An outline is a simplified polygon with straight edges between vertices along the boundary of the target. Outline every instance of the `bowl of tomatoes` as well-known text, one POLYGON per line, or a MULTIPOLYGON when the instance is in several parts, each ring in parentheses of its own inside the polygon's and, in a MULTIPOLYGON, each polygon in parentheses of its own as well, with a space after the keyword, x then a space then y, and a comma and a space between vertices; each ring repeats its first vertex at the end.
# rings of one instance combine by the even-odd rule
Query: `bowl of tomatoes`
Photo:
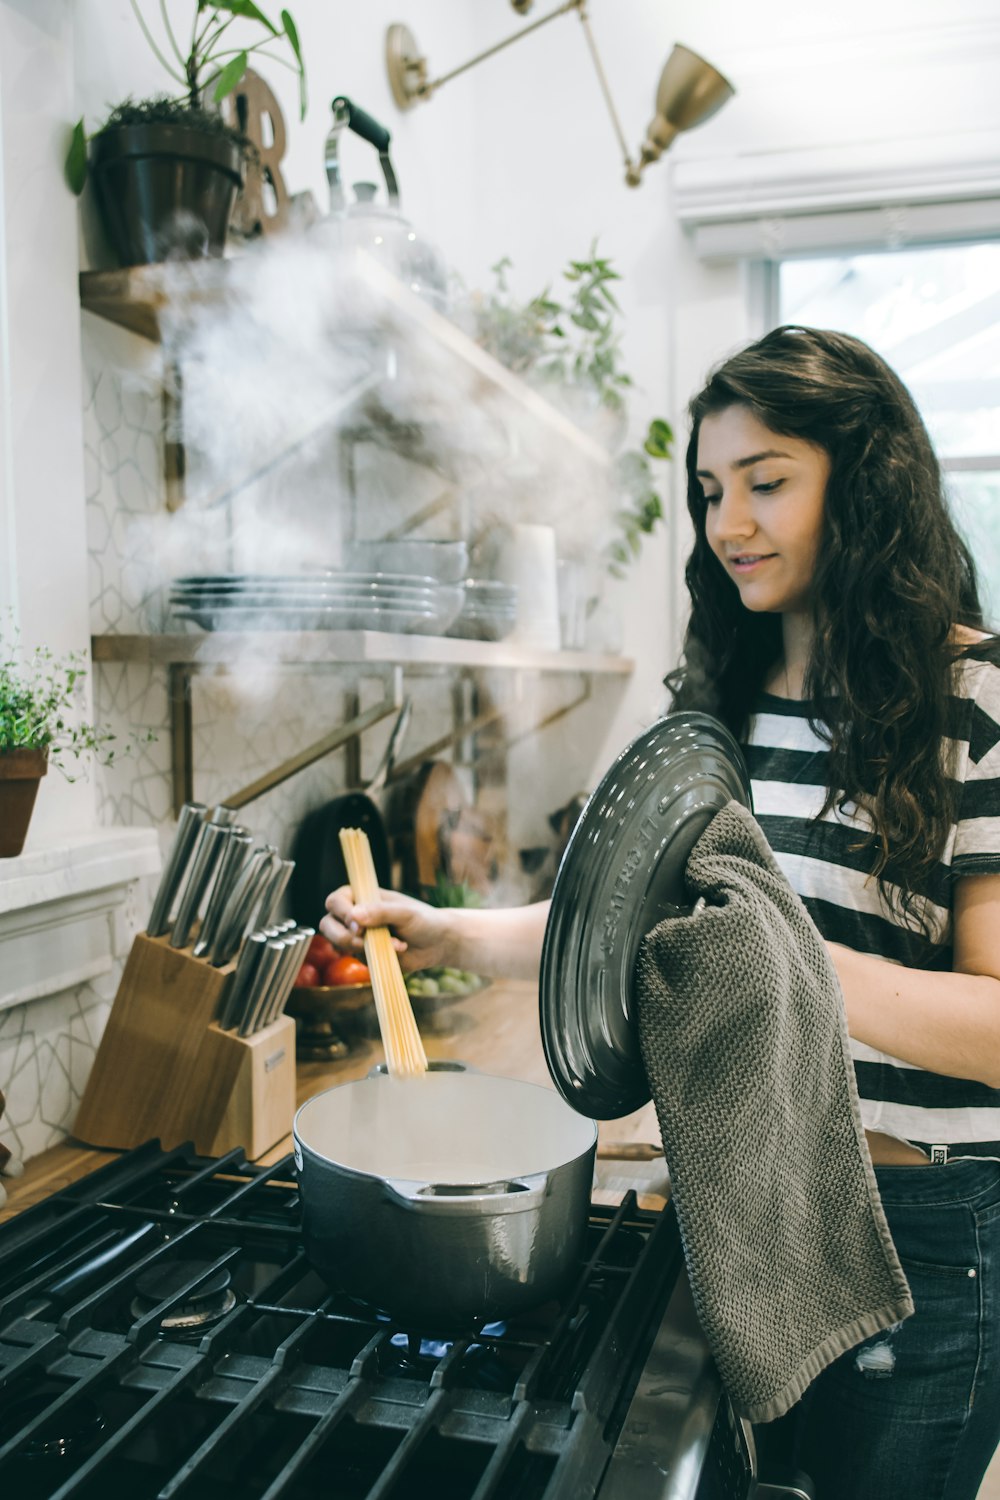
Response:
MULTIPOLYGON (((312 938, 305 960, 301 966, 286 1007, 289 1013, 305 1018, 329 1018, 335 1013, 342 1018, 346 1012, 363 1010, 374 1000, 369 969, 360 959, 341 953, 322 935, 318 934, 312 938)), ((406 987, 415 1011, 435 1009, 438 1005, 476 994, 490 982, 481 976, 450 968, 422 970, 405 976, 406 987)))
POLYGON ((305 959, 300 967, 286 1007, 290 1014, 327 1016, 331 1011, 358 1010, 373 1001, 369 968, 362 960, 340 952, 322 934, 316 934, 311 940, 305 959))

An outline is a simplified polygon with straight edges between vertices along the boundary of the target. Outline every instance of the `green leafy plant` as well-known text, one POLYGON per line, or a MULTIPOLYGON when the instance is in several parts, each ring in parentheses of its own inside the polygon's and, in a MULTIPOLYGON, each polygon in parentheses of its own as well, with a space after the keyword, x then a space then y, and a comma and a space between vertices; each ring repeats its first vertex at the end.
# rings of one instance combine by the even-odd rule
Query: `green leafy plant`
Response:
MULTIPOLYGON (((616 416, 623 427, 627 413, 627 396, 635 384, 621 363, 621 310, 611 286, 622 279, 609 258, 598 256, 596 240, 586 260, 570 260, 562 272, 563 289, 548 288, 525 303, 519 303, 511 292, 508 275, 513 263, 505 256, 492 267, 495 287, 473 299, 473 333, 479 343, 509 368, 541 384, 590 393, 599 408, 616 416)), ((643 536, 651 533, 664 515, 650 460, 665 461, 671 457, 674 437, 670 424, 660 417, 651 420, 641 449, 629 449, 616 455, 613 468, 614 485, 623 502, 615 512, 618 533, 608 543, 603 554, 610 573, 622 578, 629 564, 638 556, 643 536)))
POLYGON ((628 497, 628 503, 617 510, 615 516, 621 529, 621 535, 610 540, 605 549, 605 558, 610 572, 616 577, 623 577, 629 564, 639 555, 643 536, 651 533, 664 515, 661 497, 655 485, 653 473, 649 460, 668 460, 672 454, 673 430, 665 420, 657 418, 651 421, 641 450, 628 450, 618 455, 615 461, 615 477, 621 492, 628 497))
MULTIPOLYGON (((203 128, 220 130, 242 140, 240 132, 224 124, 210 106, 217 106, 240 84, 255 53, 298 74, 301 119, 305 116, 307 104, 305 68, 298 31, 291 14, 282 8, 279 26, 250 0, 194 0, 190 39, 182 45, 170 23, 165 0, 159 0, 165 41, 160 45, 140 9, 139 0, 129 0, 140 27, 151 48, 171 79, 181 87, 181 93, 135 103, 130 100, 117 107, 103 126, 182 119, 203 128), (233 46, 227 32, 237 18, 254 23, 265 32, 259 40, 243 46, 233 46), (287 45, 294 61, 268 48, 276 43, 287 45)), ((74 127, 65 164, 66 181, 75 193, 81 193, 87 176, 87 138, 83 118, 74 127)))
POLYGON ((443 871, 438 871, 434 886, 422 887, 421 896, 429 905, 442 908, 447 907, 458 908, 477 907, 482 906, 482 899, 478 892, 466 883, 451 881, 443 871))
POLYGON ((70 767, 91 755, 101 765, 111 765, 122 753, 129 754, 136 743, 154 740, 153 733, 133 734, 129 743, 120 752, 113 732, 79 718, 81 685, 86 673, 83 655, 72 651, 58 657, 48 647, 36 647, 30 654, 21 651, 16 630, 11 641, 0 634, 0 754, 19 749, 43 750, 69 781, 77 780, 70 767))

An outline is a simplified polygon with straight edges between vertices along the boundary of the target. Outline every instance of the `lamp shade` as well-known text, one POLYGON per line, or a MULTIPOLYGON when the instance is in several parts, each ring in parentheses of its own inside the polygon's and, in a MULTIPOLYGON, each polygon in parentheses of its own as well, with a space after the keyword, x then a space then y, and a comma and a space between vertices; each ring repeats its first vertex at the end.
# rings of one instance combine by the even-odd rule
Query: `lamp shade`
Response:
POLYGON ((678 133, 704 123, 734 94, 733 87, 721 73, 703 58, 682 44, 675 44, 662 71, 656 94, 656 114, 647 131, 647 139, 642 149, 643 162, 653 161, 667 148, 678 133))

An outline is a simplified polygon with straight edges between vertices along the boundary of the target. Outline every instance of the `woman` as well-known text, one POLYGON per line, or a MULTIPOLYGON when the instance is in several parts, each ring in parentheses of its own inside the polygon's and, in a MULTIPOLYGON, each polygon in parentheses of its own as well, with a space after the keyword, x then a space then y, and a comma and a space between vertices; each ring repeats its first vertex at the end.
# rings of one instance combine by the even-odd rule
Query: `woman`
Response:
MULTIPOLYGON (((682 665, 668 680, 676 707, 708 710, 726 723, 744 747, 753 782, 754 810, 781 866, 827 941, 843 990, 865 1127, 888 1222, 911 1285, 916 1311, 905 1323, 849 1352, 817 1378, 790 1416, 760 1436, 812 1476, 821 1500, 973 1500, 1000 1435, 1000 651, 983 629, 973 563, 948 513, 938 464, 916 408, 901 381, 866 345, 845 335, 783 326, 721 365, 691 405, 687 500, 696 538, 685 572, 692 605, 682 665)), ((406 945, 407 966, 448 962, 476 970, 534 972, 545 920, 545 906, 500 912, 438 912, 388 894, 376 909, 356 910, 341 891, 331 896, 323 929, 340 945, 354 946, 365 923, 389 922, 406 945)))

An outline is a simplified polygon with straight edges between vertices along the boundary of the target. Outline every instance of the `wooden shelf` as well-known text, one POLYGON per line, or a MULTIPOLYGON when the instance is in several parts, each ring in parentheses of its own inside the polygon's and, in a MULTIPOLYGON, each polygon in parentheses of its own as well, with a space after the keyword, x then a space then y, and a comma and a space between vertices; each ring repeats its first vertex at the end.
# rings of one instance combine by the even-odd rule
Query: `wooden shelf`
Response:
POLYGON ((354 665, 400 666, 406 669, 487 669, 628 676, 635 669, 632 659, 608 653, 539 650, 513 642, 488 642, 442 637, 362 631, 354 632, 326 631, 298 632, 268 631, 231 631, 148 635, 103 634, 92 637, 92 655, 95 663, 117 662, 180 665, 196 669, 245 663, 249 654, 256 661, 271 664, 305 664, 332 668, 354 665))
MULTIPOLYGON (((430 350, 462 369, 468 381, 468 398, 498 402, 548 435, 563 440, 567 461, 583 461, 600 472, 609 469, 608 451, 567 416, 478 345, 454 323, 415 294, 371 256, 360 250, 354 252, 351 274, 356 278, 357 296, 349 299, 356 332, 373 333, 390 340, 394 334, 425 339, 430 350)), ((155 342, 163 337, 165 310, 174 306, 187 322, 201 308, 239 302, 239 257, 231 260, 204 260, 79 273, 80 305, 86 310, 155 342)), ((361 417, 359 427, 384 439, 392 423, 377 411, 377 403, 361 417)), ((413 430, 428 414, 415 412, 412 422, 399 423, 401 432, 413 443, 413 430)), ((350 427, 351 421, 341 415, 340 426, 350 427)))
POLYGON ((161 315, 170 302, 181 296, 191 306, 201 303, 210 307, 225 295, 228 274, 225 260, 205 260, 179 264, 138 266, 113 270, 89 270, 78 274, 81 308, 154 342, 159 342, 162 335, 161 315))

